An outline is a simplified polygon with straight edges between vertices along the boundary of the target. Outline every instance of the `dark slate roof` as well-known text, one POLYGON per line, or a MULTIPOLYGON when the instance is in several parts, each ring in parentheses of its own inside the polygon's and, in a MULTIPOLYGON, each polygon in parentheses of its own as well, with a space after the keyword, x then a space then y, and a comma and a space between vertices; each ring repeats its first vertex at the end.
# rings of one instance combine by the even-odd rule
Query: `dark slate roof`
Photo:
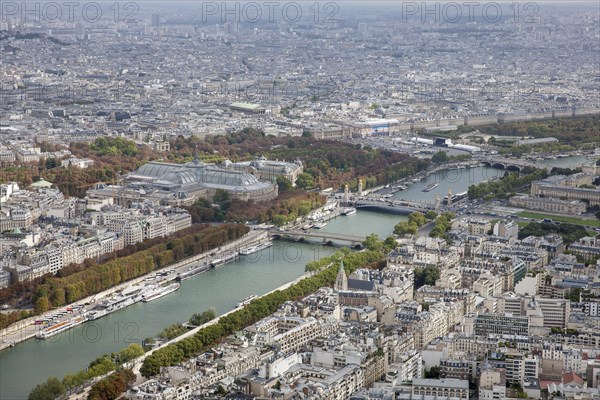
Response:
POLYGON ((371 281, 362 280, 356 279, 348 279, 348 289, 367 291, 375 291, 375 283, 371 281))

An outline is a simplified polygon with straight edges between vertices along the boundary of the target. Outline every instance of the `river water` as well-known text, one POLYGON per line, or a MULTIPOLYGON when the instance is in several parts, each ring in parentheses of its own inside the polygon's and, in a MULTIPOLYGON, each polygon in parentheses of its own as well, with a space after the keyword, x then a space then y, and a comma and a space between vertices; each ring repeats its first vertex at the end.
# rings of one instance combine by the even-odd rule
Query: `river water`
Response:
POLYGON ((448 194, 448 190, 451 189, 453 195, 462 192, 467 191, 469 186, 475 184, 492 179, 503 176, 505 171, 486 167, 477 167, 476 168, 449 170, 445 170, 439 171, 429 176, 424 180, 412 184, 405 189, 394 194, 394 198, 411 201, 434 203, 437 194, 442 199, 448 194), (436 183, 439 185, 426 193, 421 190, 428 185, 436 183))
MULTIPOLYGON (((155 336, 166 326, 187 320, 193 314, 213 307, 219 315, 232 309, 241 298, 251 294, 261 295, 302 275, 306 264, 331 254, 336 248, 314 243, 300 243, 277 241, 273 247, 216 268, 183 282, 179 290, 169 295, 148 303, 138 303, 100 319, 89 322, 44 341, 32 339, 0 352, 0 400, 24 400, 35 385, 46 380, 50 376, 62 377, 68 373, 73 373, 84 368, 95 358, 107 353, 116 352, 131 343, 140 343, 144 338, 155 336)), ((364 236, 374 231, 382 237, 388 236, 392 233, 394 225, 406 217, 381 214, 368 211, 359 211, 355 215, 333 219, 323 230, 364 236)))
MULTIPOLYGON (((212 307, 220 315, 232 309, 240 299, 250 294, 264 294, 285 283, 295 279, 303 274, 306 263, 331 254, 336 248, 322 246, 318 243, 296 243, 279 241, 271 248, 222 266, 183 282, 179 290, 169 295, 148 303, 139 303, 95 321, 86 323, 76 328, 44 341, 32 339, 0 352, 0 400, 24 400, 35 385, 46 380, 50 376, 62 377, 86 367, 93 359, 104 354, 118 351, 131 343, 140 343, 144 338, 155 336, 166 326, 189 319, 193 313, 201 312, 212 307)), ((491 168, 479 167, 471 169, 441 171, 395 194, 395 198, 400 199, 433 202, 437 193, 443 198, 450 187, 454 194, 468 189, 469 186, 505 173, 491 168), (433 182, 438 182, 439 186, 428 192, 422 192, 422 188, 433 182)), ((322 231, 364 236, 375 232, 383 239, 392 233, 394 225, 407 218, 403 216, 359 210, 356 214, 331 220, 322 231)))
MULTIPOLYGON (((447 195, 449 188, 455 194, 468 190, 468 186, 492 179, 498 178, 503 176, 506 171, 487 167, 477 167, 476 168, 449 170, 443 170, 431 175, 424 180, 411 185, 405 190, 394 193, 394 198, 411 201, 434 203, 437 194, 442 199, 447 195), (422 189, 426 186, 433 183, 438 183, 438 186, 428 192, 423 192, 422 189)), ((570 156, 568 157, 544 160, 536 162, 540 168, 551 167, 574 168, 578 167, 590 161, 584 156, 570 156)))
POLYGON ((590 161, 586 156, 570 156, 568 157, 535 161, 541 166, 547 166, 565 168, 576 168, 590 161))

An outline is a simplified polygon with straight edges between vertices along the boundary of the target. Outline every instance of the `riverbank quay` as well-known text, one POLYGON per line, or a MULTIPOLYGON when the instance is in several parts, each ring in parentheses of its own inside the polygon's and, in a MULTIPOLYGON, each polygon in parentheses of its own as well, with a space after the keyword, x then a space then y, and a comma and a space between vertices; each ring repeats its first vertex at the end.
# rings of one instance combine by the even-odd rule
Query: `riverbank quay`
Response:
MULTIPOLYGON (((112 288, 80 300, 74 303, 62 306, 61 308, 81 306, 86 307, 96 303, 101 299, 109 297, 132 285, 143 284, 148 276, 152 274, 171 272, 167 275, 157 279, 156 283, 165 283, 176 279, 178 273, 192 265, 199 262, 210 262, 210 260, 221 257, 228 254, 237 252, 242 248, 255 244, 268 239, 268 232, 257 230, 252 230, 240 238, 216 248, 203 253, 192 256, 178 262, 154 271, 150 273, 120 284, 112 288)), ((41 325, 35 325, 35 321, 44 319, 51 315, 55 314, 58 310, 54 309, 38 315, 19 321, 0 331, 0 351, 13 346, 28 339, 34 338, 37 332, 45 326, 41 325)), ((60 319, 54 321, 55 324, 68 319, 76 315, 82 314, 88 310, 81 308, 77 313, 69 314, 60 319)))

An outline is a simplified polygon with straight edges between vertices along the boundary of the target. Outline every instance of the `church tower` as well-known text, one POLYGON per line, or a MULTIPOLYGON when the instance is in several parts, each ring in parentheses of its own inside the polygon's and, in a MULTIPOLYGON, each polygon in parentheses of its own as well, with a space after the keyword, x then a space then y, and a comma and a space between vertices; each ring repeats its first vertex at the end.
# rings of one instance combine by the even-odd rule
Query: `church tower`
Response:
POLYGON ((340 291, 344 291, 348 290, 348 282, 346 274, 344 268, 343 262, 341 259, 340 264, 334 287, 335 290, 340 291))

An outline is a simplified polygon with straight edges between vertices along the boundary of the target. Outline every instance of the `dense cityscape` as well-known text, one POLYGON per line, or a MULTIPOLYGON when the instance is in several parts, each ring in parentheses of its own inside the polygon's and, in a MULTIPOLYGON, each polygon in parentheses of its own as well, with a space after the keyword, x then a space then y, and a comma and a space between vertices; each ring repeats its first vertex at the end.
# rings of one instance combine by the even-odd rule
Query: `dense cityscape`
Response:
POLYGON ((173 400, 217 399, 430 400, 501 399, 600 400, 600 13, 597 2, 507 3, 341 2, 113 2, 1 2, 0 7, 0 400, 88 399, 173 400))

